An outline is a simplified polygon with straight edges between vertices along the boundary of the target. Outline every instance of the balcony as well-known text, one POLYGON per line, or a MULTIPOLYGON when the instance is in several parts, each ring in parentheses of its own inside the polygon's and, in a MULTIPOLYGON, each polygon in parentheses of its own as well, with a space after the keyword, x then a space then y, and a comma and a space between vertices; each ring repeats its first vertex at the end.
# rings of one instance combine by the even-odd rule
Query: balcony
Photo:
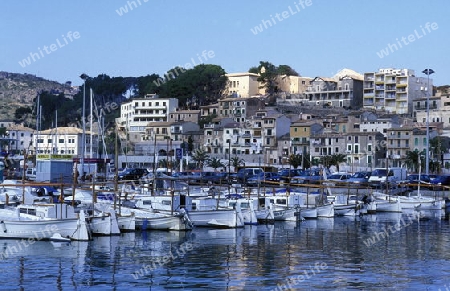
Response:
MULTIPOLYGON (((425 105, 419 105, 417 106, 418 105, 414 106, 414 109, 417 110, 427 110, 427 106, 425 105)), ((432 109, 438 109, 437 105, 430 104, 429 107, 430 111, 432 109)))

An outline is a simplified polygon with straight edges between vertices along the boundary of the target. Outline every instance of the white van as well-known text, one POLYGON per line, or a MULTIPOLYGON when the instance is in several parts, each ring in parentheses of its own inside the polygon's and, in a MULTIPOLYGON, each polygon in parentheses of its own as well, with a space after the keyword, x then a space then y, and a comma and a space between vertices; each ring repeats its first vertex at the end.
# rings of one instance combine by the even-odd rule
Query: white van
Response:
POLYGON ((406 168, 395 167, 393 168, 376 168, 373 170, 371 175, 368 181, 369 185, 373 187, 378 187, 387 182, 390 184, 393 183, 397 183, 399 182, 407 179, 407 173, 406 168))
POLYGON ((28 168, 25 175, 27 180, 34 181, 36 180, 36 168, 28 168))

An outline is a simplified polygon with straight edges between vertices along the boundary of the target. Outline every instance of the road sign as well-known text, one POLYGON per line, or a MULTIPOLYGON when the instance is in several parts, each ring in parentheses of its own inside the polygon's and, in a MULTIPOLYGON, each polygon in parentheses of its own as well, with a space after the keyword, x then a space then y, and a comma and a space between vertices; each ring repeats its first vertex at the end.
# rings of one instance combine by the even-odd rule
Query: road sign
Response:
POLYGON ((183 153, 182 148, 176 148, 176 158, 178 159, 182 159, 183 155, 183 153))

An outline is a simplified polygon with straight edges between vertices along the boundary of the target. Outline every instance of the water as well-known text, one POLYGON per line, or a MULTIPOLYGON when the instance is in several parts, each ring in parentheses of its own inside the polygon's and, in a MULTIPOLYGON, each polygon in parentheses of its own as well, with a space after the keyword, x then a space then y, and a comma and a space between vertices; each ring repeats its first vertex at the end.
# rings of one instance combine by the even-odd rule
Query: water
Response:
POLYGON ((378 214, 355 218, 340 217, 299 222, 283 222, 272 225, 247 226, 241 229, 196 229, 190 232, 160 232, 156 231, 129 233, 114 237, 98 237, 90 242, 57 243, 38 241, 30 245, 17 240, 0 240, 0 251, 2 257, 0 279, 1 290, 231 290, 286 290, 290 288, 297 290, 450 290, 450 261, 450 221, 441 218, 441 213, 431 213, 419 220, 409 214, 378 214), (281 285, 285 289, 274 289, 281 285), (394 226, 398 223, 398 231, 394 226))

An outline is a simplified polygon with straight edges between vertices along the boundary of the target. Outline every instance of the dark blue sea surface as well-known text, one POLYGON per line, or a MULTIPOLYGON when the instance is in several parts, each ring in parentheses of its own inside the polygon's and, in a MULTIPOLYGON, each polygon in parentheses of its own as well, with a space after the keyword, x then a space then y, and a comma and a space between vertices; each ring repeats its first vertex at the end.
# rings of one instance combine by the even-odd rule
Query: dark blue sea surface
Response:
POLYGON ((0 276, 1 290, 289 290, 382 290, 450 290, 450 224, 442 212, 427 212, 418 219, 414 214, 379 214, 353 218, 341 217, 293 222, 282 222, 271 225, 248 226, 240 229, 213 229, 197 228, 189 232, 166 232, 154 231, 130 233, 111 237, 97 237, 91 242, 60 243, 41 241, 29 244, 19 240, 0 240, 1 271, 0 276))

